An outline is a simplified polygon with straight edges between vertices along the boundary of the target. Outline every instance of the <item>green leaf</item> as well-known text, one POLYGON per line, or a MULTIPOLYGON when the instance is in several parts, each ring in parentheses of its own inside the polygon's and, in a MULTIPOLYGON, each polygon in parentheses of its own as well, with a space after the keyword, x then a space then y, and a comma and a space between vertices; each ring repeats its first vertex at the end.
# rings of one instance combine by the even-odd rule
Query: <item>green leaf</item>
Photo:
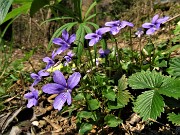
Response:
POLYGON ((179 114, 175 114, 173 111, 172 113, 168 113, 168 117, 169 121, 170 121, 174 124, 178 126, 180 126, 180 112, 179 114))
POLYGON ((108 109, 116 109, 123 108, 125 106, 116 102, 118 101, 111 101, 109 100, 107 104, 108 105, 108 109))
POLYGON ((82 93, 80 93, 76 95, 73 99, 77 101, 85 99, 84 98, 84 94, 82 93))
POLYGON ((19 79, 17 78, 12 74, 9 76, 14 80, 12 81, 17 81, 19 79))
POLYGON ((153 52, 155 48, 153 43, 150 42, 144 46, 143 51, 146 55, 150 56, 153 52))
POLYGON ((170 75, 178 77, 180 77, 180 57, 176 57, 171 59, 169 65, 170 63, 170 66, 167 71, 170 75))
POLYGON ((161 88, 158 89, 158 92, 161 94, 165 95, 169 97, 172 97, 177 99, 180 98, 180 80, 179 79, 175 79, 169 78, 171 79, 167 79, 167 81, 163 84, 161 88))
POLYGON ((57 10, 61 12, 63 13, 61 14, 67 15, 65 16, 71 17, 77 21, 80 22, 80 19, 77 17, 76 12, 74 12, 72 8, 67 8, 63 5, 65 4, 56 4, 52 5, 53 10, 57 10))
POLYGON ((85 20, 87 18, 91 11, 97 4, 96 0, 95 2, 93 2, 87 11, 84 18, 85 20))
POLYGON ((33 0, 14 0, 13 3, 14 4, 15 3, 19 4, 29 2, 33 2, 33 0))
POLYGON ((117 100, 118 104, 122 106, 123 107, 128 104, 129 100, 130 101, 131 98, 132 100, 131 92, 130 94, 128 90, 124 90, 127 89, 127 85, 128 85, 126 76, 124 74, 118 81, 118 89, 117 100))
POLYGON ((11 12, 9 12, 3 22, 3 23, 21 14, 25 13, 30 9, 31 3, 32 2, 28 2, 28 3, 23 4, 21 7, 13 9, 11 12))
POLYGON ((96 99, 92 99, 88 101, 88 106, 89 110, 95 110, 99 108, 100 106, 100 102, 96 99))
POLYGON ((76 41, 75 42, 78 46, 77 50, 77 54, 79 62, 80 62, 81 56, 83 52, 84 46, 84 42, 85 30, 83 25, 85 24, 80 24, 76 33, 76 41))
POLYGON ((1 86, 0 88, 0 96, 5 94, 5 88, 4 90, 1 86))
POLYGON ((96 17, 97 14, 92 14, 92 15, 85 19, 85 21, 87 21, 95 17, 96 17))
MULTIPOLYGON (((179 49, 180 49, 180 44, 174 46, 170 46, 172 47, 165 51, 167 52, 164 53, 170 53, 175 51, 179 49)), ((178 39, 179 41, 179 38, 178 39)))
POLYGON ((138 96, 136 102, 134 104, 134 111, 140 114, 140 115, 143 119, 144 120, 148 120, 150 118, 156 120, 157 117, 161 115, 161 112, 165 111, 164 110, 164 106, 165 106, 162 96, 157 92, 159 91, 153 90, 149 90, 151 91, 146 91, 142 94, 138 96))
POLYGON ((92 124, 86 123, 82 123, 79 130, 79 134, 84 134, 90 131, 90 129, 91 131, 93 127, 92 124))
POLYGON ((128 90, 124 90, 122 91, 118 91, 117 99, 118 105, 119 105, 123 106, 121 108, 127 105, 131 98, 132 99, 134 98, 132 97, 130 92, 128 90))
POLYGON ((131 88, 132 86, 132 89, 140 89, 151 88, 149 89, 159 88, 162 84, 165 77, 160 73, 155 71, 149 72, 151 71, 141 71, 143 72, 138 72, 129 77, 128 82, 131 88))
POLYGON ((86 22, 86 23, 91 25, 96 29, 100 28, 99 27, 98 25, 92 22, 86 22))
POLYGON ((115 101, 116 95, 113 89, 112 88, 108 88, 104 90, 103 91, 102 93, 108 100, 115 101))
POLYGON ((121 122, 122 124, 122 120, 121 120, 117 117, 111 114, 107 114, 109 115, 106 115, 104 119, 106 124, 110 127, 117 127, 121 122))
POLYGON ((125 75, 123 75, 118 81, 118 90, 121 91, 126 89, 128 84, 127 79, 125 75))
POLYGON ((77 114, 77 115, 81 122, 82 117, 83 118, 87 119, 92 118, 95 122, 96 118, 95 120, 93 113, 92 115, 92 112, 82 111, 77 114))
MULTIPOLYGON (((6 26, 2 32, 0 36, 1 36, 1 39, 5 34, 6 32, 9 27, 14 21, 15 20, 20 16, 17 16, 11 20, 6 26)), ((0 42, 1 42, 1 41, 0 40, 0 42)))
POLYGON ((6 16, 10 8, 13 1, 14 0, 1 0, 0 3, 0 25, 3 23, 4 19, 6 16))
POLYGON ((0 110, 3 110, 6 106, 1 103, 0 104, 0 110))
POLYGON ((73 22, 69 24, 67 28, 67 31, 70 31, 72 28, 73 27, 79 23, 77 22, 73 22))
POLYGON ((31 17, 40 9, 46 5, 50 4, 49 3, 49 0, 33 0, 32 5, 31 3, 30 14, 31 17))
POLYGON ((57 17, 49 19, 48 19, 44 21, 39 25, 41 25, 45 23, 53 21, 60 20, 73 19, 72 17, 67 17, 63 16, 61 17, 57 17))
POLYGON ((83 24, 84 30, 85 28, 86 33, 92 33, 92 31, 88 26, 84 25, 83 24))

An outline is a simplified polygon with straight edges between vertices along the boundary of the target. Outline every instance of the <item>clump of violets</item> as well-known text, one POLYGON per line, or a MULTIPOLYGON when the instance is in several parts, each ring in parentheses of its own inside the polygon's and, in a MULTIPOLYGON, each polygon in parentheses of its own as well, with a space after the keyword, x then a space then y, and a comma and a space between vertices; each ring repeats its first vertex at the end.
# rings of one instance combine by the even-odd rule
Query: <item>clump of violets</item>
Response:
POLYGON ((30 108, 33 106, 36 106, 38 103, 38 90, 34 89, 31 85, 30 90, 32 91, 27 93, 23 96, 27 99, 28 99, 28 102, 27 107, 30 108))
POLYGON ((100 58, 105 58, 110 52, 110 50, 108 49, 103 50, 102 48, 100 49, 98 50, 100 51, 98 51, 100 55, 100 58))
POLYGON ((151 19, 153 20, 149 23, 144 23, 142 26, 142 27, 147 29, 146 33, 147 35, 151 35, 156 31, 160 29, 160 25, 168 20, 170 18, 168 16, 160 18, 159 19, 159 15, 157 14, 151 19))
POLYGON ((127 26, 133 27, 134 25, 132 23, 125 21, 118 21, 120 20, 116 21, 106 22, 105 25, 107 27, 99 28, 98 31, 97 29, 95 33, 90 33, 85 36, 85 39, 90 39, 89 44, 89 46, 93 46, 97 43, 102 39, 102 35, 108 32, 109 32, 113 35, 114 35, 118 34, 121 29, 126 27, 127 26))
POLYGON ((35 73, 31 73, 30 77, 31 75, 31 77, 34 81, 32 85, 33 86, 37 85, 42 79, 42 77, 50 76, 49 75, 49 73, 47 72, 43 69, 44 70, 40 70, 37 74, 35 73))
POLYGON ((106 22, 105 25, 106 26, 110 27, 110 33, 113 35, 115 35, 119 33, 119 31, 127 26, 131 27, 135 26, 131 23, 126 21, 122 21, 116 20, 118 21, 114 21, 106 22))
POLYGON ((76 36, 77 35, 73 34, 70 36, 67 31, 68 30, 63 30, 62 33, 62 38, 55 38, 53 39, 53 43, 60 46, 61 47, 57 49, 57 50, 53 55, 54 57, 59 54, 60 54, 71 47, 71 44, 75 41, 76 37, 76 36))
POLYGON ((51 83, 47 84, 42 87, 43 92, 49 94, 58 94, 58 95, 55 99, 53 105, 54 108, 60 110, 62 109, 63 105, 64 105, 66 101, 68 105, 70 105, 72 101, 71 96, 72 89, 79 83, 81 76, 82 75, 78 72, 75 72, 69 77, 67 81, 66 80, 63 74, 58 70, 56 70, 53 75, 53 79, 55 83, 51 83))
POLYGON ((99 42, 102 38, 102 35, 105 33, 110 31, 110 28, 109 27, 105 27, 103 28, 99 28, 98 31, 97 29, 95 33, 90 33, 85 36, 85 39, 90 39, 89 44, 89 46, 93 46, 99 42))

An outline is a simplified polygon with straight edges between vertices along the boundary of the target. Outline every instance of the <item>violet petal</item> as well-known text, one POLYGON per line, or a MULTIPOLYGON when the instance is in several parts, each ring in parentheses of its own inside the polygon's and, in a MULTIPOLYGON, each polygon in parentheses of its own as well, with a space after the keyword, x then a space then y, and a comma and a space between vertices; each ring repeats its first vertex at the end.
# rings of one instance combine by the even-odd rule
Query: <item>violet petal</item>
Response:
POLYGON ((151 23, 145 23, 141 26, 144 28, 149 28, 153 27, 153 24, 151 23))
POLYGON ((89 41, 89 46, 93 46, 97 43, 98 43, 99 40, 96 38, 92 39, 89 41))
POLYGON ((37 73, 41 76, 49 76, 49 73, 44 70, 41 70, 37 73))
POLYGON ((72 101, 71 94, 70 92, 67 92, 67 104, 70 105, 72 101))
POLYGON ((60 38, 55 38, 51 41, 55 44, 58 45, 62 45, 66 42, 60 38))
POLYGON ((86 39, 92 39, 98 36, 96 35, 98 34, 92 33, 90 33, 86 35, 85 38, 86 39))
POLYGON ((72 89, 79 83, 81 76, 82 75, 78 72, 75 72, 68 78, 67 83, 68 88, 72 89))
POLYGON ((105 33, 110 31, 110 28, 108 27, 104 27, 102 28, 98 28, 100 29, 96 30, 96 33, 99 35, 101 35, 105 33))
POLYGON ((110 31, 111 34, 114 35, 118 34, 120 30, 120 27, 112 27, 110 31))
POLYGON ((161 18, 157 20, 158 21, 156 22, 160 24, 165 22, 170 18, 166 16, 166 17, 161 18))
POLYGON ((69 35, 67 31, 68 30, 63 30, 62 32, 62 36, 65 41, 67 42, 69 37, 69 35))
POLYGON ((155 29, 153 28, 151 28, 147 30, 146 33, 148 35, 152 35, 155 31, 155 29))
POLYGON ((40 76, 36 75, 38 74, 32 73, 30 74, 31 78, 36 79, 40 76))
POLYGON ((64 93, 61 93, 56 97, 54 101, 53 106, 55 109, 61 110, 63 106, 67 99, 67 92, 62 92, 64 93))
POLYGON ((65 78, 63 74, 58 70, 56 70, 55 72, 54 70, 53 78, 54 82, 55 82, 65 87, 67 86, 65 78))
POLYGON ((35 99, 38 99, 38 90, 33 90, 32 93, 35 99))
POLYGON ((48 57, 44 57, 46 58, 43 58, 43 61, 47 63, 50 63, 48 62, 52 61, 52 59, 48 57))
POLYGON ((120 21, 119 20, 117 21, 106 22, 105 25, 105 26, 114 27, 115 26, 119 26, 120 25, 120 21))
POLYGON ((74 42, 76 38, 76 35, 74 34, 72 34, 68 40, 67 42, 70 44, 74 42))
POLYGON ((123 28, 127 26, 133 27, 134 25, 132 23, 125 21, 121 21, 121 28, 123 28))
POLYGON ((29 92, 25 94, 24 97, 24 98, 29 99, 33 98, 34 97, 32 92, 29 92))
POLYGON ((30 108, 33 106, 36 106, 38 104, 38 100, 37 100, 34 98, 30 99, 28 101, 27 107, 30 108))
POLYGON ((59 48, 57 50, 54 55, 56 56, 56 55, 60 54, 69 48, 70 47, 66 44, 63 45, 59 48))
POLYGON ((49 94, 57 94, 61 92, 65 89, 65 87, 59 84, 54 83, 50 83, 45 85, 42 87, 43 92, 49 94))
POLYGON ((36 79, 35 79, 32 85, 33 86, 37 85, 41 80, 41 77, 40 77, 36 79))
POLYGON ((159 17, 159 15, 157 13, 152 19, 152 22, 154 25, 159 17))

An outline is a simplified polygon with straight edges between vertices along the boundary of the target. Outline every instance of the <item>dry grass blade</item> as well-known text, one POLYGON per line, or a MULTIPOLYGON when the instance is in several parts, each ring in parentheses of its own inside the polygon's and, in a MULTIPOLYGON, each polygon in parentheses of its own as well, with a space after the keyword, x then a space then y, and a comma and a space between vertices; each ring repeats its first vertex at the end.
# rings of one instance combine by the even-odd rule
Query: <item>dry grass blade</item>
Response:
POLYGON ((4 122, 1 128, 1 133, 3 134, 6 129, 8 126, 14 119, 22 110, 23 107, 20 107, 19 109, 14 112, 11 113, 4 122))

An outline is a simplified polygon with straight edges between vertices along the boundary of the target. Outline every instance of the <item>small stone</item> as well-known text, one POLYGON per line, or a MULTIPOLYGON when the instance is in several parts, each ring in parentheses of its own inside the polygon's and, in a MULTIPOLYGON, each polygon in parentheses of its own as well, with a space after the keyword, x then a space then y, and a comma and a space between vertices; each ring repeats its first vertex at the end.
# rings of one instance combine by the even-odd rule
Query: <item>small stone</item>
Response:
POLYGON ((34 126, 39 126, 39 122, 37 121, 33 121, 32 124, 34 126))

